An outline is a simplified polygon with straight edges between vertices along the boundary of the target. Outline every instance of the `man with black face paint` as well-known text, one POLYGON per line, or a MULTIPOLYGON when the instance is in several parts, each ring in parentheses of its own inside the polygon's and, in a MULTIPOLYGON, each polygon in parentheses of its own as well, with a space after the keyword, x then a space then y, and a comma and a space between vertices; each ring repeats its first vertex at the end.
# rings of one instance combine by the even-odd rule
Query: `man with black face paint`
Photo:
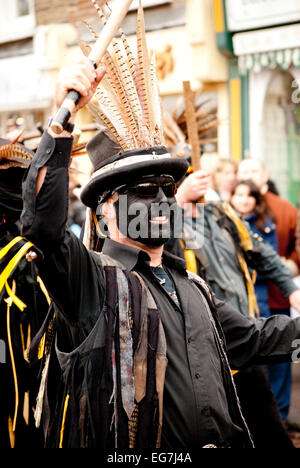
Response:
POLYGON ((130 238, 143 244, 154 246, 161 246, 174 236, 174 225, 178 206, 175 199, 176 187, 174 178, 168 175, 154 176, 150 175, 140 179, 132 186, 124 186, 117 189, 119 196, 115 204, 117 217, 118 228, 125 236, 130 238))
MULTIPOLYGON (((285 317, 255 320, 244 317, 216 299, 207 285, 199 278, 187 272, 185 262, 163 251, 163 244, 173 223, 171 214, 177 183, 185 174, 188 164, 182 159, 173 159, 161 145, 122 151, 102 133, 98 134, 87 147, 95 169, 92 179, 83 190, 81 196, 88 209, 84 240, 85 245, 66 229, 68 170, 72 141, 69 127, 59 138, 50 129, 46 132, 24 183, 23 233, 44 252, 44 259, 39 265, 39 271, 54 302, 57 332, 55 349, 60 367, 60 376, 49 372, 48 382, 59 382, 54 396, 46 389, 44 401, 44 425, 47 447, 96 447, 104 450, 134 448, 164 449, 170 452, 212 447, 248 448, 253 446, 247 425, 242 415, 231 376, 230 365, 236 370, 253 362, 292 358, 294 340, 300 337, 300 319, 291 320, 285 317), (109 232, 101 254, 85 248, 93 244, 91 224, 87 222, 97 210, 98 203, 109 232), (127 227, 133 222, 131 210, 136 202, 143 213, 130 234, 123 228, 123 217, 128 215, 127 227), (122 208, 122 196, 127 196, 126 209, 122 208), (150 230, 150 237, 141 233, 143 228, 150 230), (158 211, 150 213, 154 203, 158 211), (157 232, 153 239, 153 226, 157 232)), ((83 95, 74 113, 89 101, 104 73, 102 68, 95 71, 86 59, 66 70, 58 82, 56 104, 59 109, 68 90, 74 88, 83 95)))

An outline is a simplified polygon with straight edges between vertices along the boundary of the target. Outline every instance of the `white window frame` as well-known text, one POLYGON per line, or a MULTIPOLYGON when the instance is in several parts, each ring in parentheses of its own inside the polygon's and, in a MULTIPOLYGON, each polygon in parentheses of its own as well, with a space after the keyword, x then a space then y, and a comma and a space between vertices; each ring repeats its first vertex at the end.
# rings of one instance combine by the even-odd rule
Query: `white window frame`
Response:
MULTIPOLYGON (((161 5, 174 3, 173 2, 173 0, 142 0, 142 4, 143 8, 147 8, 161 5)), ((130 7, 129 6, 129 11, 137 10, 139 5, 139 0, 133 0, 133 1, 130 7)), ((112 4, 113 2, 113 0, 112 0, 112 4)))
MULTIPOLYGON (((174 2, 172 1, 174 0, 142 0, 142 4, 143 8, 146 8, 174 2)), ((130 10, 134 10, 138 9, 139 1, 140 0, 133 0, 133 2, 130 8, 130 10)))
POLYGON ((17 0, 0 0, 0 43, 18 40, 33 36, 35 27, 35 17, 34 0, 28 0, 29 8, 29 14, 21 17, 17 17, 17 0))

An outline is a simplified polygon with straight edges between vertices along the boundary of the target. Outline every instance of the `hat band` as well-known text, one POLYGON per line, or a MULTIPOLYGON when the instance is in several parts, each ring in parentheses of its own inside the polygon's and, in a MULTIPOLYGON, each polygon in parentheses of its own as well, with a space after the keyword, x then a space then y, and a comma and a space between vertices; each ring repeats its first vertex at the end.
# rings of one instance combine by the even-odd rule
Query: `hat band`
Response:
POLYGON ((92 179, 104 174, 112 171, 118 169, 125 167, 129 167, 138 163, 145 162, 153 161, 172 158, 169 153, 165 153, 161 155, 151 154, 153 155, 142 155, 132 156, 125 159, 120 160, 110 164, 98 170, 92 175, 92 179))

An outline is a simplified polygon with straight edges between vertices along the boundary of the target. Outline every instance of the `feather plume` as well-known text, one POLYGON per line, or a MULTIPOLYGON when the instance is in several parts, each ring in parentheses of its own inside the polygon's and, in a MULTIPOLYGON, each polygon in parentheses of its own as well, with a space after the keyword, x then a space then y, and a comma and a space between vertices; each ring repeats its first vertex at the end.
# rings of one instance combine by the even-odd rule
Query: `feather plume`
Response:
POLYGON ((174 119, 169 113, 166 109, 163 109, 164 131, 164 135, 165 141, 167 148, 171 151, 173 147, 174 147, 181 143, 184 143, 186 139, 185 135, 180 128, 177 123, 174 119))
MULTIPOLYGON (((135 90, 131 82, 132 78, 127 69, 127 64, 124 60, 117 41, 113 39, 112 43, 116 55, 118 67, 117 66, 109 52, 106 53, 104 57, 104 63, 108 70, 108 79, 112 88, 121 101, 122 106, 125 110, 124 117, 128 122, 129 127, 137 141, 138 139, 138 131, 135 120, 134 111, 136 115, 139 112, 137 100, 133 102, 133 108, 131 108, 130 103, 131 98, 134 94, 135 90), (125 89, 130 86, 130 91, 127 95, 125 89)), ((106 25, 107 21, 108 10, 111 11, 105 1, 106 10, 106 16, 104 12, 99 6, 95 0, 91 0, 103 24, 106 25)), ((93 33, 94 37, 97 38, 94 32, 93 33)), ((125 36, 122 31, 122 36, 125 36)), ((91 27, 88 28, 92 31, 91 27)))
POLYGON ((151 73, 152 95, 152 103, 153 109, 154 119, 156 123, 155 128, 155 137, 154 135, 155 144, 159 144, 164 140, 163 129, 162 103, 160 98, 159 91, 157 76, 156 61, 156 57, 154 51, 152 53, 151 66, 150 64, 151 69, 151 73))
MULTIPOLYGON (((217 130, 220 122, 217 116, 217 106, 214 97, 207 96, 205 93, 197 93, 194 100, 194 101, 198 133, 201 146, 207 143, 217 143, 217 130)), ((186 141, 188 141, 188 136, 184 102, 180 100, 176 108, 174 109, 172 117, 174 123, 185 137, 186 141)))
POLYGON ((129 148, 126 144, 122 139, 118 132, 113 125, 107 116, 100 110, 99 105, 95 104, 94 102, 90 102, 89 105, 89 109, 97 123, 103 127, 105 132, 109 137, 111 139, 117 143, 122 147, 124 151, 128 150, 129 148))
POLYGON ((148 78, 150 75, 150 71, 149 56, 147 46, 145 30, 144 14, 142 9, 141 2, 139 2, 138 16, 137 23, 137 52, 138 56, 137 65, 137 77, 139 85, 139 94, 142 106, 144 113, 144 117, 147 125, 151 132, 154 130, 154 127, 152 119, 152 110, 151 106, 152 100, 151 90, 149 88, 149 83, 148 78))
MULTIPOLYGON (((125 150, 160 145, 164 144, 163 119, 156 72, 155 54, 149 56, 146 38, 144 16, 142 6, 140 1, 138 12, 136 40, 137 58, 133 53, 123 30, 119 29, 120 38, 112 40, 110 49, 106 53, 103 60, 107 70, 106 75, 100 84, 92 102, 88 106, 97 123, 105 127, 105 132, 125 150)), ((101 24, 105 25, 111 13, 110 2, 104 1, 99 5, 96 0, 91 0, 101 24)), ((93 36, 96 40, 98 36, 91 26, 85 23, 93 36)), ((81 41, 80 45, 85 54, 88 50, 88 46, 81 41)))
MULTIPOLYGON (((128 120, 129 127, 135 138, 137 146, 139 143, 139 137, 138 122, 142 117, 141 108, 136 90, 136 85, 134 81, 135 71, 135 62, 124 32, 120 29, 119 31, 125 52, 125 57, 118 42, 116 39, 111 40, 115 55, 115 63, 109 53, 107 53, 104 60, 105 64, 109 70, 109 75, 111 78, 111 85, 119 97, 122 105, 125 111, 123 116, 128 120)), ((98 6, 96 1, 92 0, 99 17, 105 26, 111 11, 106 1, 102 9, 98 6)))
MULTIPOLYGON (((123 31, 121 27, 119 30, 119 34, 121 38, 125 52, 127 61, 128 68, 136 84, 136 62, 133 54, 129 46, 126 36, 123 31)), ((105 1, 102 8, 102 15, 101 13, 101 9, 96 7, 96 5, 95 6, 104 25, 106 24, 108 18, 111 13, 111 10, 107 2, 108 1, 105 1)), ((96 3, 95 0, 92 0, 95 5, 96 3)))
POLYGON ((24 168, 28 167, 29 162, 32 160, 32 155, 27 151, 25 147, 23 147, 19 144, 10 143, 10 144, 4 145, 0 147, 0 169, 6 169, 10 167, 19 167, 24 168))
POLYGON ((86 57, 88 56, 91 50, 91 46, 90 46, 83 40, 79 40, 79 46, 83 53, 86 57))
MULTIPOLYGON (((128 146, 129 141, 134 145, 134 136, 130 133, 131 127, 131 122, 128 122, 128 126, 126 126, 127 121, 119 110, 111 101, 103 91, 103 90, 99 89, 96 95, 100 108, 105 116, 110 120, 114 127, 118 129, 120 137, 125 141, 128 146)), ((127 110, 126 106, 125 113, 127 110)))
MULTIPOLYGON (((196 119, 200 145, 202 146, 207 143, 217 143, 217 130, 220 123, 219 119, 217 117, 216 103, 213 97, 209 97, 207 98, 205 93, 200 93, 195 96, 194 105, 195 103, 196 119)), ((181 148, 183 143, 188 143, 188 138, 187 125, 184 100, 181 98, 178 103, 171 116, 164 108, 163 112, 164 128, 164 133, 166 145, 170 152, 176 147, 181 148)))
POLYGON ((14 144, 20 141, 23 134, 24 134, 24 130, 21 130, 20 132, 12 142, 12 144, 14 144))

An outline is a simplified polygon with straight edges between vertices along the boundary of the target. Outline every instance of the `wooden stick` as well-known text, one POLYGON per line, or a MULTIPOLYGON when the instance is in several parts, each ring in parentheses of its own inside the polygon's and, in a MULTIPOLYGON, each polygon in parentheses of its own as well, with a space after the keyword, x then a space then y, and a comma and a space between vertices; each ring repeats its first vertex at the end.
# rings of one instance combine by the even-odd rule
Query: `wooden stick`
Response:
MULTIPOLYGON (((108 20, 95 44, 94 44, 88 57, 96 69, 101 61, 111 41, 114 37, 119 29, 120 26, 127 13, 130 6, 133 0, 119 0, 119 2, 114 5, 114 8, 108 20)), ((80 93, 72 89, 68 94, 60 109, 51 123, 51 128, 55 133, 60 134, 63 130, 65 125, 70 118, 72 112, 73 112, 81 97, 80 93)))
MULTIPOLYGON (((200 142, 198 133, 198 129, 194 101, 195 95, 191 88, 190 81, 184 81, 183 83, 185 102, 185 108, 187 128, 188 134, 189 142, 191 146, 191 163, 194 170, 195 171, 201 170, 200 153, 200 142)), ((198 201, 198 203, 205 203, 205 198, 203 195, 198 201)))
POLYGON ((190 81, 184 81, 183 83, 185 103, 185 109, 188 137, 192 152, 191 156, 192 162, 191 160, 194 171, 201 170, 200 157, 200 144, 199 140, 197 124, 195 108, 194 103, 194 93, 191 88, 190 81))

